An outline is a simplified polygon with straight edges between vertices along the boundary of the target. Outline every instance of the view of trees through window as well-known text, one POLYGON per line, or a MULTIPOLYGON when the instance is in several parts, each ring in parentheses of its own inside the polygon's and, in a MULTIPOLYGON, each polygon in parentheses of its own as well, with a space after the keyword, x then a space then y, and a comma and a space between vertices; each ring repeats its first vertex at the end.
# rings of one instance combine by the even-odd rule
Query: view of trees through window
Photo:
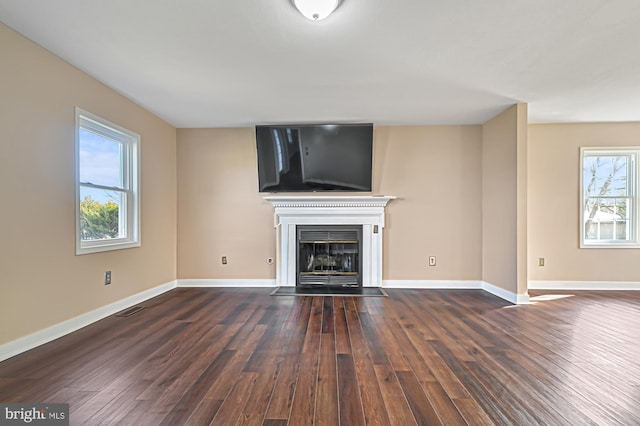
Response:
POLYGON ((93 200, 91 196, 87 195, 80 201, 80 221, 82 240, 109 239, 119 237, 119 205, 115 202, 111 200, 104 202, 93 200))
POLYGON ((123 193, 119 189, 123 187, 123 165, 122 144, 105 136, 80 128, 80 135, 80 228, 82 240, 97 240, 118 238, 122 236, 120 223, 121 217, 120 207, 123 203, 121 198, 123 193))
POLYGON ((614 154, 610 152, 592 152, 584 154, 583 163, 583 191, 584 237, 585 241, 605 241, 610 240, 627 241, 633 239, 632 224, 633 188, 632 167, 634 155, 629 153, 614 154))

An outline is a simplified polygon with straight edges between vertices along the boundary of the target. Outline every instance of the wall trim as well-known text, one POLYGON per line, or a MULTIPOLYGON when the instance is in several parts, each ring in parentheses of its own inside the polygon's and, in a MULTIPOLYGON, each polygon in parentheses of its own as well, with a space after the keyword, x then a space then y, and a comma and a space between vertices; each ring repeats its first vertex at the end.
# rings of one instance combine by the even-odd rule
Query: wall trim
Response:
POLYGON ((481 289, 482 287, 480 281, 466 280, 383 280, 382 285, 383 288, 412 289, 481 289))
POLYGON ((176 281, 172 281, 141 292, 75 317, 4 344, 0 345, 0 361, 2 361, 29 350, 47 343, 71 333, 132 306, 162 294, 176 288, 176 281))
POLYGON ((485 291, 514 304, 529 304, 529 294, 516 294, 484 281, 462 280, 383 280, 383 288, 412 289, 481 289, 485 291))
POLYGON ((640 290, 640 282, 614 281, 553 281, 531 280, 528 283, 528 289, 545 290, 640 290))
POLYGON ((522 304, 530 304, 529 294, 517 294, 494 285, 488 282, 482 281, 482 289, 494 295, 512 303, 517 305, 522 304))
POLYGON ((276 279, 177 279, 177 287, 276 287, 276 279))

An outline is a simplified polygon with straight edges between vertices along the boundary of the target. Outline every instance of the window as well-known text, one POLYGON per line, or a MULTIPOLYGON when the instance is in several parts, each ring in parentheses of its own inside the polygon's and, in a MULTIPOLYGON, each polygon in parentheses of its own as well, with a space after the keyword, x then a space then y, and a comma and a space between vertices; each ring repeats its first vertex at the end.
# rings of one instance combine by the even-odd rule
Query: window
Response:
POLYGON ((640 154, 640 148, 581 148, 582 164, 581 189, 581 247, 640 247, 638 239, 638 200, 636 194, 638 171, 638 163, 637 159, 640 154))
POLYGON ((80 109, 76 109, 76 255, 134 247, 140 245, 139 231, 138 160, 140 136, 80 109))

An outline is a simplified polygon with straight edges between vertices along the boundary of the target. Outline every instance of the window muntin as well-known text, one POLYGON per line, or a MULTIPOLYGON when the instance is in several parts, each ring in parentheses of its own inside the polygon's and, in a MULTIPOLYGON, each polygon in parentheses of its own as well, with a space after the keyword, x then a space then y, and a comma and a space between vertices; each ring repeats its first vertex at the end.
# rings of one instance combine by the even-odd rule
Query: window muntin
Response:
POLYGON ((138 165, 139 136, 127 130, 76 107, 76 254, 82 254, 133 247, 139 246, 138 165))
POLYGON ((597 148, 583 148, 581 157, 582 161, 581 188, 581 247, 638 247, 638 226, 636 189, 637 185, 637 159, 639 151, 635 149, 597 148))

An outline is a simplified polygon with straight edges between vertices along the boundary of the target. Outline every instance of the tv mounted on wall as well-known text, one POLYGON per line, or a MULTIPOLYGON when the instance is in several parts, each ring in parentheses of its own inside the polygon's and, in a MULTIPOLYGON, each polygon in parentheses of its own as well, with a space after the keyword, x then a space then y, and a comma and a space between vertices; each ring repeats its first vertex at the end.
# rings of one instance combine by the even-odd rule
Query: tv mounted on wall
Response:
POLYGON ((371 192, 372 167, 373 123, 364 124, 284 125, 256 125, 256 134, 259 186, 259 192, 341 191, 358 191, 371 192))

